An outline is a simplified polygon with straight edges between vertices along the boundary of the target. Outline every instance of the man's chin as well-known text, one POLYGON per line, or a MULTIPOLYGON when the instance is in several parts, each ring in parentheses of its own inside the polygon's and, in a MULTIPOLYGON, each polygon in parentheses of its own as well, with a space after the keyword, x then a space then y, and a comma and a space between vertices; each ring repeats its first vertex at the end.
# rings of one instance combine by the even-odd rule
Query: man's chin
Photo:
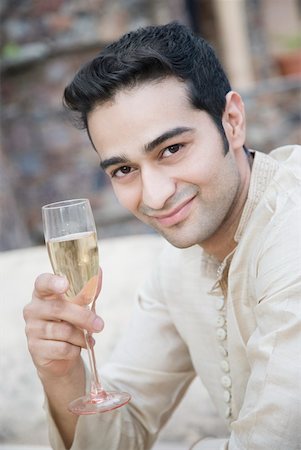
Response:
POLYGON ((173 226, 168 228, 162 228, 151 223, 138 217, 138 219, 143 221, 147 225, 154 230, 166 240, 173 246, 180 249, 183 249, 191 247, 197 244, 197 242, 191 238, 191 234, 189 237, 184 227, 184 222, 173 226))
POLYGON ((190 238, 186 238, 182 236, 180 237, 176 236, 172 236, 172 235, 161 230, 157 230, 157 232, 173 246, 177 248, 182 249, 188 248, 193 246, 197 243, 190 238))

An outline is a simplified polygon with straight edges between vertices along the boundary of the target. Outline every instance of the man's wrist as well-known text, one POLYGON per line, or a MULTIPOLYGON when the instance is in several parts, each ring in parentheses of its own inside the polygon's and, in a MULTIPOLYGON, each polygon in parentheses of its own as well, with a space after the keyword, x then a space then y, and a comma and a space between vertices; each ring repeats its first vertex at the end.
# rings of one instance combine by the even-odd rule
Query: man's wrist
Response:
POLYGON ((49 373, 51 372, 47 371, 49 370, 37 369, 37 373, 43 385, 48 385, 60 383, 60 385, 69 385, 75 379, 80 379, 83 374, 85 377, 85 370, 84 363, 81 357, 79 357, 78 362, 72 367, 68 373, 62 375, 49 373))

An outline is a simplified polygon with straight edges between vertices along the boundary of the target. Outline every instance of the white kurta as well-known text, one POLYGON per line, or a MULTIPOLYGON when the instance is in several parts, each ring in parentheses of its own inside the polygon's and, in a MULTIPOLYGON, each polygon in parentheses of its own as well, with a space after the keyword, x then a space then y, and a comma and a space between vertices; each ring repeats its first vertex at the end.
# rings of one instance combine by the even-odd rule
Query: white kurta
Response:
MULTIPOLYGON (((193 378, 198 375, 207 389, 220 415, 229 426, 229 439, 199 442, 194 449, 265 450, 301 450, 301 146, 287 146, 272 152, 269 156, 256 152, 253 166, 249 193, 235 238, 238 243, 236 250, 220 265, 196 246, 185 250, 177 249, 167 244, 146 284, 141 289, 135 311, 129 327, 108 364, 102 368, 102 379, 107 381, 105 385, 130 392, 133 398, 129 405, 110 413, 79 418, 72 450, 145 450, 150 448, 160 429, 179 402, 193 378)), ((51 441, 54 449, 64 449, 60 436, 49 415, 51 441)))

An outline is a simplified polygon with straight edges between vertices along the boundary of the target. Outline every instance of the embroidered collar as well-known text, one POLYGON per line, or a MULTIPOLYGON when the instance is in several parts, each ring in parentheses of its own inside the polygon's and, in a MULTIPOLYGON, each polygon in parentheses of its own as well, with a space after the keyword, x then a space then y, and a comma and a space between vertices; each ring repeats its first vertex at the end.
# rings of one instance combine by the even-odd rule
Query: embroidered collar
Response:
MULTIPOLYGON (((247 199, 243 209, 239 224, 234 237, 235 242, 239 242, 243 234, 252 214, 262 197, 266 189, 278 168, 278 162, 266 154, 256 151, 257 152, 252 151, 254 157, 247 199)), ((228 267, 235 252, 235 248, 230 254, 226 256, 222 262, 220 262, 214 257, 203 252, 202 257, 202 268, 207 275, 214 275, 216 278, 216 282, 212 288, 211 293, 215 290, 223 276, 224 270, 228 267)))
POLYGON ((243 209, 239 224, 234 237, 235 242, 239 242, 253 212, 261 199, 267 187, 271 181, 278 167, 278 162, 269 156, 261 152, 255 151, 254 158, 250 182, 247 199, 243 209))

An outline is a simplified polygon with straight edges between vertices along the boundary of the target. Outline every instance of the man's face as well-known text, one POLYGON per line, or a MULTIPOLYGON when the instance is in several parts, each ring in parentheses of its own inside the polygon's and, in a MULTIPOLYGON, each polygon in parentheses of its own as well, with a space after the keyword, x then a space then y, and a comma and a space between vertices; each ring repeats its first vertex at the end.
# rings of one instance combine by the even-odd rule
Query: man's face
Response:
POLYGON ((229 152, 225 155, 221 136, 210 116, 205 112, 193 108, 189 101, 185 84, 173 78, 168 78, 162 81, 142 84, 136 87, 119 92, 113 101, 97 106, 88 116, 88 125, 91 138, 101 159, 101 164, 111 179, 112 185, 119 202, 139 219, 154 228, 170 242, 177 247, 184 248, 196 244, 201 245, 213 236, 228 217, 231 212, 241 188, 240 174, 231 140, 229 152))

